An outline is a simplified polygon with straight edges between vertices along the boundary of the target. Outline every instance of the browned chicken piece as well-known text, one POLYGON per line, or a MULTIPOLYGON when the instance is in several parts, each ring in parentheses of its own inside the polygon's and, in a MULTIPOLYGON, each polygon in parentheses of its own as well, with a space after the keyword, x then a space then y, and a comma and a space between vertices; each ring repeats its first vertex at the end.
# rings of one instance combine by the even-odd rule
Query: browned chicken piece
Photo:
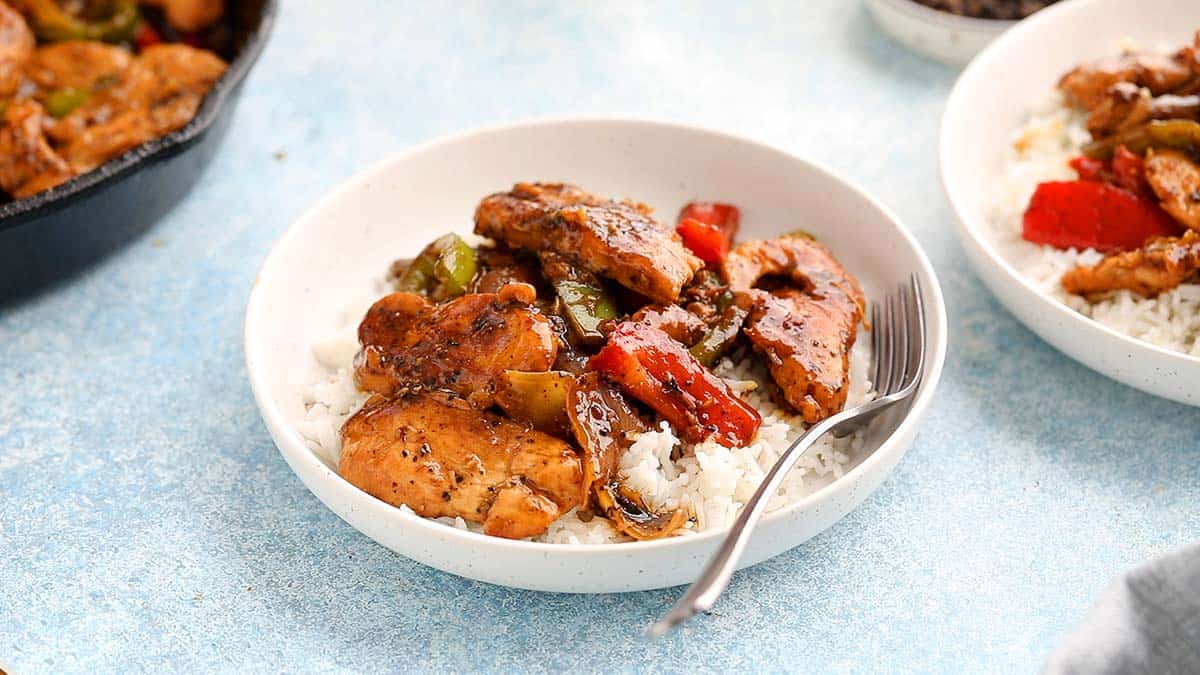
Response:
POLYGON ((680 509, 664 513, 655 513, 646 506, 641 495, 620 483, 618 472, 620 458, 631 445, 636 434, 647 431, 649 427, 619 390, 606 382, 594 371, 574 379, 567 389, 567 414, 573 435, 582 449, 583 485, 591 494, 592 505, 607 517, 618 531, 639 540, 661 538, 678 530, 686 521, 686 514, 680 509))
POLYGON ((6 98, 12 96, 17 92, 23 76, 23 69, 33 53, 35 45, 35 39, 25 20, 19 12, 0 1, 0 97, 6 98))
POLYGON ((111 85, 99 88, 86 102, 52 126, 48 133, 62 148, 62 154, 76 172, 84 172, 145 142, 181 128, 193 118, 204 96, 226 69, 225 62, 209 52, 184 45, 155 45, 147 49, 115 77, 111 85))
POLYGON ((865 297, 857 282, 822 244, 805 237, 793 236, 769 240, 744 242, 732 251, 722 266, 722 275, 750 312, 743 331, 755 349, 766 357, 768 367, 786 402, 812 424, 843 409, 848 394, 849 358, 865 308, 865 297), (785 279, 785 286, 771 291, 755 289, 755 284, 765 276, 785 279))
POLYGON ((1194 75, 1188 62, 1181 54, 1167 55, 1142 51, 1127 51, 1119 55, 1080 65, 1063 76, 1057 85, 1065 97, 1067 104, 1076 108, 1089 111, 1101 104, 1109 88, 1120 82, 1128 82, 1147 89, 1155 96, 1172 92, 1190 81, 1194 75))
POLYGON ((1182 119, 1200 120, 1200 95, 1179 96, 1171 95, 1151 96, 1149 91, 1127 81, 1115 85, 1108 90, 1100 104, 1093 109, 1088 118, 1087 127, 1094 139, 1104 138, 1139 126, 1151 120, 1182 119))
POLYGON ((167 21, 175 30, 185 33, 194 33, 210 26, 220 19, 224 12, 224 0, 140 0, 141 4, 161 7, 167 21))
POLYGON ((139 64, 151 70, 157 81, 152 94, 152 99, 161 100, 170 94, 185 93, 204 95, 224 73, 227 67, 224 61, 211 52, 181 44, 158 44, 145 49, 139 55, 137 59, 139 64))
POLYGON ((532 262, 521 257, 515 252, 503 246, 493 248, 481 247, 477 248, 477 259, 479 271, 473 282, 471 290, 476 293, 493 293, 509 283, 526 283, 536 288, 544 283, 536 266, 532 262))
MULTIPOLYGON (((61 148, 63 157, 67 160, 73 172, 84 173, 97 167, 110 159, 121 155, 158 136, 150 119, 143 110, 132 110, 118 113, 104 122, 83 127, 70 137, 61 148)), ((57 136, 61 139, 63 135, 58 132, 57 136)))
POLYGON ((537 253, 541 273, 552 285, 562 281, 572 281, 595 287, 603 287, 603 282, 600 276, 590 270, 579 265, 573 257, 551 250, 542 250, 537 253))
POLYGON ((3 122, 0 126, 0 186, 14 198, 23 198, 68 180, 72 174, 67 164, 50 146, 43 132, 43 121, 45 113, 41 105, 34 100, 16 100, 9 104, 3 115, 3 122))
POLYGON ((677 305, 648 305, 636 311, 631 317, 632 321, 644 323, 656 327, 680 343, 690 346, 699 340, 707 330, 707 325, 700 317, 677 305))
POLYGON ((25 70, 26 75, 38 88, 40 98, 55 90, 67 87, 90 90, 102 84, 116 83, 121 75, 133 61, 134 57, 127 49, 95 41, 65 41, 42 46, 36 49, 25 70))
POLYGON ((1179 151, 1166 149, 1158 150, 1147 150, 1147 155, 1144 163, 1146 178, 1160 200, 1163 208, 1182 224, 1191 229, 1200 229, 1200 167, 1185 154, 1179 151))
POLYGON ((1083 296, 1091 296, 1119 290, 1127 290, 1145 297, 1152 297, 1172 289, 1194 277, 1200 269, 1200 232, 1189 230, 1180 237, 1166 237, 1153 240, 1141 249, 1108 256, 1095 266, 1080 266, 1069 271, 1063 276, 1062 285, 1067 292, 1083 296))
POLYGON ((568 443, 508 419, 474 409, 463 400, 447 393, 420 393, 390 399, 376 396, 343 425, 339 473, 348 481, 380 500, 396 506, 404 504, 423 517, 461 517, 469 522, 482 523, 486 534, 514 539, 541 535, 554 520, 580 503, 585 495, 579 453, 568 443))
POLYGON ((1178 95, 1187 95, 1200 94, 1200 31, 1196 31, 1192 44, 1181 49, 1176 55, 1176 59, 1188 65, 1193 77, 1187 82, 1181 85, 1172 92, 1178 95))
POLYGON ((695 273, 703 267, 703 263, 686 249, 673 229, 650 218, 648 209, 642 205, 604 200, 591 196, 574 186, 559 184, 531 184, 521 183, 510 192, 488 196, 480 203, 475 214, 475 232, 504 242, 516 248, 559 253, 584 268, 614 281, 653 300, 664 304, 674 302, 695 273))
POLYGON ((505 370, 545 372, 555 363, 557 342, 547 318, 531 306, 535 299, 534 289, 526 284, 510 284, 493 293, 468 294, 441 305, 433 305, 420 295, 408 293, 393 293, 376 302, 368 311, 359 328, 361 350, 356 358, 356 381, 360 389, 385 395, 392 395, 404 389, 429 389, 450 391, 459 394, 479 408, 491 406, 505 370))

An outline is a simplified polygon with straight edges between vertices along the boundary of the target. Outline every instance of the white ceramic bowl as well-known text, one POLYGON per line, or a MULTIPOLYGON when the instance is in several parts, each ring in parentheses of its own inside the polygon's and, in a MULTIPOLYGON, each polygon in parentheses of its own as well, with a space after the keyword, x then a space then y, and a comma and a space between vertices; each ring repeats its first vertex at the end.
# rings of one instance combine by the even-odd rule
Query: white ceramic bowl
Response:
POLYGON ((1014 21, 967 17, 933 9, 910 0, 868 0, 868 5, 877 22, 883 30, 899 42, 915 52, 951 65, 964 65, 999 35, 1018 22, 1014 21))
POLYGON ((872 493, 892 470, 910 444, 939 379, 946 347, 946 318, 941 292, 932 268, 915 240, 891 214, 857 189, 819 167, 768 146, 716 132, 665 123, 613 120, 563 120, 536 122, 467 133, 424 145, 367 169, 321 200, 287 232, 262 266, 249 301, 245 329, 247 371, 264 420, 287 462, 314 494, 343 519, 383 545, 423 563, 474 579, 529 589, 574 592, 614 592, 664 587, 693 581, 722 536, 718 531, 657 541, 611 545, 558 545, 506 540, 458 530, 405 513, 371 497, 349 484, 307 447, 296 429, 304 414, 301 393, 318 369, 310 346, 333 329, 351 294, 366 288, 395 258, 414 255, 426 242, 449 229, 470 232, 473 209, 481 197, 522 180, 568 180, 600 194, 635 198, 655 206, 667 218, 693 197, 730 201, 743 209, 743 238, 766 237, 802 227, 822 238, 861 281, 869 297, 878 297, 914 271, 922 280, 928 311, 928 361, 923 383, 909 412, 868 429, 867 448, 875 448, 841 479, 801 501, 765 517, 742 562, 747 566, 785 551, 829 527, 872 493))
POLYGON ((1200 28, 1200 3, 1193 0, 1077 0, 1048 7, 1020 24, 981 53, 961 75, 945 108, 939 149, 942 181, 957 218, 959 237, 977 273, 1000 301, 1019 319, 1050 344, 1089 367, 1130 386, 1181 402, 1200 406, 1200 359, 1150 344, 1118 332, 1081 315, 1040 292, 1007 261, 990 237, 985 207, 1013 133, 1026 116, 1028 107, 1052 90, 1060 75, 1080 62, 1114 53, 1121 39, 1131 38, 1146 46, 1169 45, 1173 48, 1189 43, 1195 30, 1200 28))

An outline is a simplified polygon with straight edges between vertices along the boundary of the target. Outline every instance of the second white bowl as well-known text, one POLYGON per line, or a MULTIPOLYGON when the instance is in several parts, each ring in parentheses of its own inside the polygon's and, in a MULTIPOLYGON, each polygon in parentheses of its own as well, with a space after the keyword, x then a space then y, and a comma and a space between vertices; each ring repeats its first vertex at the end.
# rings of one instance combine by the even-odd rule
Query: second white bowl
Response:
POLYGON ((976 272, 999 300, 1021 321, 1050 344, 1089 367, 1123 383, 1185 404, 1200 405, 1200 359, 1136 339, 1077 313, 1055 299, 1038 291, 1003 255, 991 236, 987 208, 1014 132, 1027 115, 1029 107, 1053 89, 1059 77, 1079 63, 1115 53, 1126 38, 1152 48, 1189 44, 1200 25, 1200 4, 1192 0, 1075 0, 1045 8, 1001 37, 975 59, 958 79, 947 104, 943 118, 939 152, 942 180, 957 219, 959 237, 976 272))

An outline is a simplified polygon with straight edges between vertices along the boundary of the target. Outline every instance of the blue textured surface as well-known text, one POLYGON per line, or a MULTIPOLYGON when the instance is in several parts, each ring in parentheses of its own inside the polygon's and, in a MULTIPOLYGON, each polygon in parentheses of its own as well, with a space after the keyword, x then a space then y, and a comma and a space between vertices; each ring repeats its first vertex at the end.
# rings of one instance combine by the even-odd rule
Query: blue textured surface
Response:
POLYGON ((1106 583, 1128 566, 1200 536, 1200 411, 1151 398, 1094 374, 1049 348, 1003 311, 974 277, 951 233, 951 216, 938 187, 934 149, 940 111, 956 71, 909 55, 879 34, 860 3, 841 0, 750 6, 743 3, 462 4, 348 3, 288 0, 272 42, 250 80, 222 153, 189 198, 142 237, 70 280, 0 310, 0 660, 18 672, 177 668, 388 671, 399 669, 794 669, 808 671, 1031 671, 1080 618, 1106 583), (638 631, 677 596, 678 590, 606 596, 549 595, 493 587, 436 572, 394 555, 348 527, 311 496, 280 458, 260 421, 245 379, 241 344, 242 310, 256 270, 274 240, 320 194, 373 161, 440 134, 531 115, 617 113, 680 119, 747 133, 829 163, 890 205, 915 232, 939 269, 953 331, 945 378, 916 446, 879 492, 833 529, 797 550, 738 575, 717 611, 659 642, 645 643, 638 631))

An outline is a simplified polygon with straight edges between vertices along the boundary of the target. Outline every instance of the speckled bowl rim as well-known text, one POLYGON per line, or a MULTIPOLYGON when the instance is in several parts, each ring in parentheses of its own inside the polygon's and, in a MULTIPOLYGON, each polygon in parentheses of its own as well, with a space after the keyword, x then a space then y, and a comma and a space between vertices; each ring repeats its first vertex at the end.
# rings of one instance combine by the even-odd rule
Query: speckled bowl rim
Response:
MULTIPOLYGON (((891 454, 905 450, 900 441, 914 432, 932 401, 942 373, 948 345, 948 324, 943 294, 935 271, 921 245, 892 211, 854 184, 826 166, 758 140, 712 128, 666 120, 614 116, 542 117, 481 127, 434 139, 382 160, 357 173, 316 201, 281 237, 263 263, 259 275, 264 274, 312 216, 371 179, 384 168, 444 145, 466 141, 476 136, 545 125, 593 123, 618 123, 653 126, 709 134, 777 153, 843 184, 850 192, 879 211, 912 248, 921 266, 916 271, 926 293, 927 333, 936 337, 928 347, 926 373, 911 405, 897 425, 862 462, 834 482, 801 499, 762 517, 764 523, 786 518, 791 512, 818 507, 831 501, 841 491, 854 489, 856 475, 870 475, 875 464, 884 463, 891 454)), ((328 471, 335 483, 359 508, 458 543, 467 545, 482 544, 531 553, 578 556, 588 556, 603 553, 632 553, 713 542, 724 537, 729 528, 711 529, 696 534, 646 541, 597 544, 566 544, 507 539, 459 529, 404 511, 367 494, 337 474, 315 455, 272 398, 267 397, 268 386, 263 372, 256 368, 253 352, 258 339, 252 319, 263 301, 257 275, 247 305, 244 338, 248 380, 261 413, 268 426, 282 431, 286 443, 276 443, 289 461, 301 461, 314 469, 328 471)))
POLYGON ((59 210, 124 178, 158 159, 165 159, 189 148, 209 129, 219 116, 229 95, 245 78, 260 56, 274 25, 277 0, 263 0, 259 24, 230 63, 226 71, 206 95, 194 117, 183 127, 147 142, 59 185, 27 197, 0 204, 0 231, 18 226, 59 210))

